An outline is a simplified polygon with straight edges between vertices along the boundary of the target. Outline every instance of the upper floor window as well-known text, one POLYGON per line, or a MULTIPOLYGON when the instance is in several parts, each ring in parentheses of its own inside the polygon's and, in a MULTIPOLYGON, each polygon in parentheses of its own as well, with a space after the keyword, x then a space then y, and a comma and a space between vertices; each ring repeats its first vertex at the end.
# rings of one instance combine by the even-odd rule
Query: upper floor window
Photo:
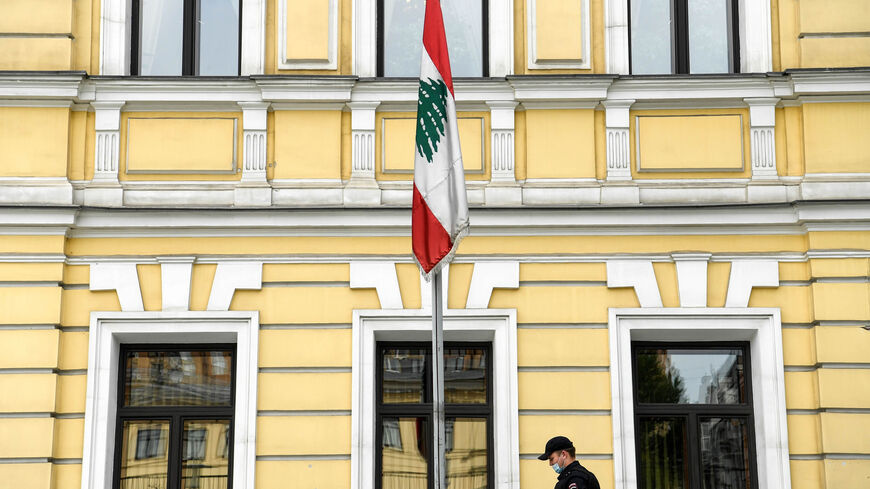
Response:
POLYGON ((684 489, 690 488, 751 489, 758 487, 755 465, 755 440, 749 366, 748 344, 634 343, 633 347, 635 442, 637 455, 637 479, 639 488, 684 489))
POLYGON ((731 73, 739 70, 738 9, 737 0, 630 0, 630 45, 631 73, 636 74, 670 74, 731 73))
POLYGON ((167 348, 144 346, 123 346, 120 356, 122 373, 119 391, 114 489, 134 489, 148 487, 183 489, 204 487, 222 489, 231 488, 230 469, 232 428, 234 413, 233 345, 222 346, 212 345, 205 349, 195 347, 167 348))
MULTIPOLYGON (((425 8, 425 0, 378 0, 378 75, 392 77, 415 77, 419 75, 422 45, 422 32, 425 8)), ((488 76, 487 32, 488 0, 441 0, 442 13, 444 20, 453 77, 475 77, 488 76)))
POLYGON ((146 76, 237 76, 240 70, 240 49, 241 27, 240 0, 132 0, 132 41, 131 74, 146 76))

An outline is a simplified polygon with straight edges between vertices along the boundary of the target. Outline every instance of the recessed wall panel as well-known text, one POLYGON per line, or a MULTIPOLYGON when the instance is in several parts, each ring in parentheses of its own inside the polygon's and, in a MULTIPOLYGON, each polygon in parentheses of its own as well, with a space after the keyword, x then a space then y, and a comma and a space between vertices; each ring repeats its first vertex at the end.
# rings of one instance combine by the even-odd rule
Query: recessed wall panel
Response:
POLYGON ((638 172, 683 172, 742 171, 744 166, 743 116, 739 114, 731 115, 635 116, 636 163, 638 172))
MULTIPOLYGON (((402 117, 398 118, 382 118, 382 159, 381 168, 383 173, 401 173, 412 174, 414 170, 415 146, 415 117, 402 117)), ((460 117, 457 121, 460 137, 460 143, 462 150, 463 166, 466 173, 484 173, 484 150, 485 146, 484 137, 484 119, 480 117, 460 117)))
POLYGON ((234 118, 131 118, 127 122, 127 138, 126 171, 131 174, 140 173, 186 173, 190 174, 235 173, 237 157, 237 138, 238 120, 234 118))
POLYGON ((812 103, 803 105, 804 141, 806 173, 866 172, 870 170, 870 140, 867 136, 870 125, 870 103, 812 103))

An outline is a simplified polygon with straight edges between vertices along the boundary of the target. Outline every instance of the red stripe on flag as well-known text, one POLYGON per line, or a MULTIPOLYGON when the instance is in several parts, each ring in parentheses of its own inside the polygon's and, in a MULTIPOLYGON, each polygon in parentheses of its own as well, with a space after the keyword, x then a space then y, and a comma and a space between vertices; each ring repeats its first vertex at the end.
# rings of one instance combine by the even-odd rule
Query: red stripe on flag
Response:
POLYGON ((446 230, 429 208, 415 184, 413 190, 412 213, 412 246, 414 254, 425 272, 429 273, 451 250, 453 244, 446 230))
POLYGON ((426 7, 424 20, 423 39, 423 45, 430 58, 438 70, 451 93, 455 97, 452 81, 452 77, 447 44, 441 8, 440 4, 440 0, 426 0, 426 7))

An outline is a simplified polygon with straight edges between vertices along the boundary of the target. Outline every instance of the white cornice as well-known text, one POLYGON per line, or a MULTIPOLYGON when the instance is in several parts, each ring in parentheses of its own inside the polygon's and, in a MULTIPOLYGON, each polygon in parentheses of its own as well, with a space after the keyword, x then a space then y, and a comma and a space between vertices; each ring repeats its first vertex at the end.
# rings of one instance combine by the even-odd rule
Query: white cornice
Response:
POLYGON ((825 72, 793 72, 789 74, 796 95, 844 94, 867 94, 870 90, 870 70, 841 72, 837 71, 825 72))
POLYGON ((356 77, 351 76, 283 77, 257 76, 252 78, 262 94, 263 100, 279 102, 345 102, 351 100, 351 91, 357 81, 356 77))
POLYGON ((49 74, 7 73, 0 75, 0 99, 41 99, 46 98, 59 99, 72 99, 78 96, 80 84, 84 78, 84 74, 71 73, 49 74))
POLYGON ((261 101, 260 92, 253 81, 245 79, 195 79, 173 78, 162 79, 156 78, 95 78, 83 81, 80 99, 90 101, 118 101, 152 103, 185 103, 244 102, 261 101))
MULTIPOLYGON (((471 209, 472 234, 480 236, 533 235, 639 235, 662 234, 801 234, 814 229, 860 230, 870 228, 870 202, 849 203, 800 203, 788 205, 748 205, 709 207, 588 208, 582 209, 471 209)), ((51 229, 53 234, 66 229, 71 237, 150 236, 406 236, 410 233, 407 208, 373 209, 326 209, 306 210, 276 209, 250 210, 229 209, 123 210, 88 208, 49 208, 0 207, 0 232, 27 228, 34 232, 51 229)))
POLYGON ((608 89, 614 81, 617 75, 601 75, 580 77, 574 76, 566 76, 529 75, 525 76, 514 76, 507 78, 514 90, 516 100, 524 102, 551 101, 559 100, 572 101, 595 101, 607 98, 608 89))
POLYGON ((639 102, 643 101, 660 100, 736 99, 768 97, 775 97, 774 88, 769 78, 764 75, 749 75, 745 76, 733 75, 731 76, 685 77, 626 77, 615 80, 608 90, 607 97, 617 99, 634 99, 639 102))

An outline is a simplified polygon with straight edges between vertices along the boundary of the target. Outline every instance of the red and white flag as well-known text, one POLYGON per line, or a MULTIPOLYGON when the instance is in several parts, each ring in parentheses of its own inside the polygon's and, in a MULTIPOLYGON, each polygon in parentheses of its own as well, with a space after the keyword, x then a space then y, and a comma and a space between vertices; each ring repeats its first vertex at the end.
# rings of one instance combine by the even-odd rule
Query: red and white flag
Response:
POLYGON ((461 239, 468 232, 469 216, 454 97, 454 91, 442 14, 439 0, 426 0, 423 34, 423 43, 416 126, 416 144, 412 212, 412 245, 415 258, 427 280, 451 260, 461 239))

